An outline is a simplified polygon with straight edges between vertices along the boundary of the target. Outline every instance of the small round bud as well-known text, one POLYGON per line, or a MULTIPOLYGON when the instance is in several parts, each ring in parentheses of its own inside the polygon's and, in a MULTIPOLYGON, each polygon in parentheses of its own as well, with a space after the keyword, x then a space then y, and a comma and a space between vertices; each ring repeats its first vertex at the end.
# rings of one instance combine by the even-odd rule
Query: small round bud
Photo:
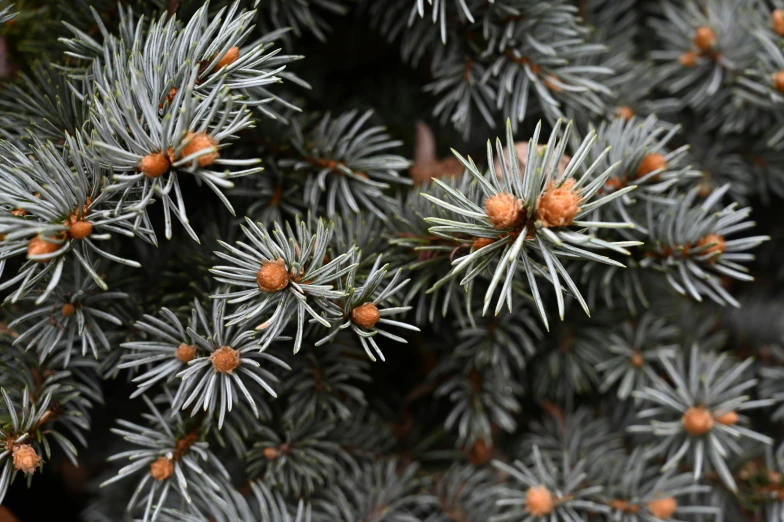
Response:
POLYGON ((635 115, 634 111, 631 107, 627 106, 620 106, 616 108, 616 117, 623 119, 627 121, 631 119, 635 115))
POLYGON ((222 346, 211 354, 209 359, 212 363, 214 370, 219 373, 232 375, 234 370, 240 365, 240 352, 228 346, 222 346))
POLYGON ((277 448, 273 447, 267 447, 263 449, 263 454, 266 459, 270 461, 274 460, 278 457, 280 453, 277 448))
POLYGON ((648 503, 648 511, 655 517, 662 520, 667 520, 672 517, 677 508, 677 501, 672 497, 662 497, 664 498, 655 499, 648 503))
POLYGON ((681 419, 682 426, 689 435, 696 436, 704 435, 711 431, 714 425, 714 420, 710 412, 705 407, 690 407, 683 415, 681 419))
MULTIPOLYGON (((31 239, 28 245, 27 253, 28 257, 49 254, 51 254, 59 250, 62 245, 50 242, 38 236, 31 239)), ((36 260, 40 263, 44 263, 49 261, 49 259, 44 259, 40 260, 36 260)))
MULTIPOLYGON (((700 255, 709 255, 717 253, 720 255, 726 251, 726 243, 722 235, 715 234, 707 234, 698 241, 696 245, 698 247, 708 246, 708 248, 701 252, 700 255)), ((717 259, 715 257, 711 259, 717 259)))
POLYGON ((76 221, 74 222, 69 222, 68 226, 69 230, 69 235, 74 239, 80 240, 84 239, 88 237, 92 234, 93 230, 93 224, 88 221, 76 221))
POLYGON ((238 60, 240 54, 238 46, 233 46, 223 55, 217 63, 217 69, 230 65, 238 60))
POLYGON ((697 55, 692 51, 688 51, 684 53, 679 57, 679 63, 685 67, 692 68, 696 66, 697 55))
POLYGON ((484 202, 485 211, 490 222, 495 229, 506 229, 511 228, 517 225, 523 214, 523 204, 521 200, 516 199, 514 195, 506 193, 501 193, 486 198, 484 202))
POLYGON ((153 478, 159 481, 165 480, 172 476, 174 469, 174 465, 173 460, 165 456, 162 456, 150 464, 150 472, 153 478))
POLYGON ((536 217, 546 227, 562 227, 570 225, 579 211, 582 198, 572 190, 575 184, 574 179, 568 179, 559 188, 551 184, 549 188, 540 196, 537 206, 536 217))
POLYGON ((19 208, 17 208, 10 211, 11 214, 17 217, 23 217, 27 215, 27 211, 23 209, 19 208))
POLYGON ((714 31, 709 27, 703 26, 698 28, 693 39, 694 44, 701 52, 709 52, 716 44, 716 36, 714 31))
POLYGON ((634 352, 630 359, 632 366, 636 368, 640 368, 642 367, 644 363, 644 359, 642 355, 638 352, 634 352))
POLYGON ((76 310, 75 306, 71 303, 67 303, 62 306, 61 310, 61 314, 65 317, 70 317, 74 315, 76 310))
POLYGON ((353 322, 367 329, 373 328, 380 318, 380 313, 377 306, 371 302, 367 302, 353 309, 351 314, 353 322))
POLYGON ((258 271, 256 276, 256 280, 259 288, 262 292, 271 293, 277 292, 286 288, 289 282, 290 276, 282 260, 278 260, 265 262, 258 271))
POLYGON ((636 177, 640 178, 652 172, 659 170, 667 170, 667 162, 664 156, 659 153, 651 153, 644 156, 639 165, 636 172, 636 177))
POLYGON ((475 239, 472 245, 472 250, 476 251, 495 242, 493 239, 480 237, 480 238, 475 239))
POLYGON ((539 517, 548 515, 553 511, 555 502, 552 493, 544 486, 537 486, 527 490, 526 494, 525 505, 528 512, 531 516, 539 517))
POLYGON ((12 455, 13 463, 15 470, 21 471, 26 474, 30 474, 34 473, 41 460, 33 447, 28 444, 20 444, 13 447, 12 455))
POLYGON ((773 74, 772 79, 773 84, 777 91, 784 93, 784 71, 780 71, 773 74))
POLYGON ((175 357, 180 361, 184 363, 188 363, 196 357, 196 346, 183 343, 179 345, 179 346, 175 352, 175 357))
POLYGON ((217 141, 205 132, 195 133, 189 132, 184 139, 186 143, 181 152, 181 157, 185 158, 194 154, 205 151, 210 151, 197 158, 198 165, 202 167, 211 165, 219 156, 217 148, 217 141))
POLYGON ((777 9, 772 12, 771 19, 771 29, 779 35, 784 37, 784 9, 777 9))
POLYGON ((139 169, 147 178, 157 178, 169 171, 170 163, 168 156, 162 152, 156 152, 144 156, 140 162, 139 169))
POLYGON ((739 418, 738 414, 734 411, 730 411, 720 416, 715 417, 715 421, 723 425, 730 426, 734 425, 738 422, 739 418))

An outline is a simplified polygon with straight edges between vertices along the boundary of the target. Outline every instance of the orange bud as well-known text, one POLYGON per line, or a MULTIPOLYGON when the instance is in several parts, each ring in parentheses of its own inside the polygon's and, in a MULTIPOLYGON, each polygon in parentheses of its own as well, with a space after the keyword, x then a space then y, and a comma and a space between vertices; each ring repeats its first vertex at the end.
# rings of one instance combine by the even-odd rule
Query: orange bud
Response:
POLYGON ((378 308, 373 302, 367 302, 353 309, 351 314, 353 322, 367 329, 373 328, 380 318, 380 313, 378 308))
POLYGON ((264 292, 269 293, 273 293, 282 290, 288 286, 290 276, 284 265, 283 260, 266 261, 257 272, 256 279, 259 289, 264 292))
POLYGON ((696 47, 703 52, 709 52, 716 44, 716 36, 714 32, 710 27, 704 26, 698 28, 694 37, 693 42, 696 47))
POLYGON ((148 178, 157 178, 169 171, 170 163, 168 156, 162 152, 156 152, 147 155, 142 158, 138 169, 148 178))
POLYGON ((714 419, 708 410, 703 407, 690 407, 683 415, 681 421, 682 426, 689 435, 696 436, 704 435, 711 431, 714 425, 714 419))
POLYGON ((514 195, 506 193, 501 193, 486 198, 484 202, 485 211, 490 222, 495 229, 505 229, 514 227, 521 218, 523 205, 522 201, 516 199, 514 195))
POLYGON ((216 372, 226 374, 232 375, 234 370, 240 365, 240 352, 228 346, 222 346, 211 354, 209 358, 216 372))

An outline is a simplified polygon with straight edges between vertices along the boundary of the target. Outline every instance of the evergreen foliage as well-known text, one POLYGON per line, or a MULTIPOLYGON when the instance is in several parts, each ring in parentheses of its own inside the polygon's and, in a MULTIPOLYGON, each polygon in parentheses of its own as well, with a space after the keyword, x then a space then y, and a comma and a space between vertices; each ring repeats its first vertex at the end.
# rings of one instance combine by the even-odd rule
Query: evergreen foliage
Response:
POLYGON ((65 0, 0 2, 0 519, 147 522, 597 522, 784 522, 784 328, 781 321, 784 159, 784 4, 778 0, 65 0))

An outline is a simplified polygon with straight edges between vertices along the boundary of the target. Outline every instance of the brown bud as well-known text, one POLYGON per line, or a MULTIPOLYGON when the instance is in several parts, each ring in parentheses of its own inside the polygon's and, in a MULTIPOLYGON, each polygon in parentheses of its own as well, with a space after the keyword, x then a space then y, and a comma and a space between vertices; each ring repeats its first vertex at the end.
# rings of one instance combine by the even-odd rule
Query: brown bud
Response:
POLYGON ((260 290, 267 293, 273 293, 284 289, 288 285, 290 276, 286 268, 282 259, 264 262, 258 271, 256 277, 257 284, 260 290))
POLYGON ((74 315, 76 310, 75 306, 71 303, 67 303, 62 306, 61 310, 61 314, 65 317, 70 317, 74 315))
POLYGON ((616 116, 623 119, 628 121, 635 115, 634 111, 631 107, 627 106, 620 106, 616 108, 616 116))
POLYGON ((162 456, 150 464, 150 472, 153 478, 159 481, 165 480, 172 476, 174 469, 174 465, 173 460, 165 456, 162 456))
POLYGON ((17 208, 10 211, 11 214, 18 217, 23 217, 27 215, 27 211, 23 209, 19 208, 17 208))
POLYGON ((375 303, 367 302, 353 309, 351 314, 353 322, 367 329, 373 328, 380 318, 380 313, 375 303))
POLYGON ((188 363, 196 357, 196 347, 185 343, 181 343, 178 347, 175 352, 175 357, 180 361, 184 363, 188 363))
POLYGON ((240 352, 228 346, 222 346, 211 354, 209 359, 212 363, 214 370, 219 373, 232 375, 234 370, 240 365, 240 352))
POLYGON ((714 32, 710 27, 703 26, 698 28, 693 39, 694 44, 701 52, 709 52, 716 44, 716 36, 714 32))
POLYGON ((780 35, 784 37, 784 9, 777 9, 772 12, 771 19, 771 27, 773 31, 780 35))
POLYGON ((672 497, 662 497, 664 498, 655 499, 648 503, 648 509, 653 516, 662 520, 667 520, 672 517, 677 508, 677 501, 672 497))
POLYGON ((238 60, 240 54, 238 46, 233 46, 223 55, 217 63, 217 69, 230 65, 238 60))
MULTIPOLYGON (((28 257, 49 254, 51 254, 59 250, 62 245, 47 241, 43 238, 37 236, 31 239, 28 245, 27 253, 28 257)), ((40 263, 44 263, 49 261, 49 259, 45 259, 41 260, 36 260, 40 263)), ((56 238, 48 238, 52 240, 56 238)))
POLYGON ((486 198, 484 202, 485 211, 490 222, 495 229, 506 229, 511 228, 517 225, 523 214, 523 202, 517 199, 514 195, 506 193, 501 193, 486 198))
POLYGON ((667 169, 667 162, 664 156, 659 153, 651 153, 645 155, 638 166, 635 177, 640 178, 650 173, 660 169, 665 170, 667 169))
POLYGON ((552 493, 544 486, 536 486, 538 487, 529 488, 526 493, 525 505, 529 514, 536 517, 540 517, 548 515, 553 511, 555 502, 552 493))
POLYGON ((204 167, 212 164, 219 156, 217 145, 217 141, 205 132, 195 133, 189 132, 184 139, 186 143, 181 152, 181 157, 185 158, 194 154, 207 150, 208 152, 198 157, 197 161, 199 166, 204 167))
POLYGON ((632 366, 636 368, 640 368, 642 367, 644 363, 644 359, 640 353, 639 352, 635 352, 631 357, 631 362, 632 366))
POLYGON ((33 447, 28 444, 20 444, 13 447, 12 455, 13 463, 15 470, 21 471, 26 474, 30 474, 34 473, 41 460, 33 447))
POLYGON ((784 93, 784 71, 780 71, 773 74, 772 79, 773 84, 777 91, 784 93))
POLYGON ((540 197, 537 205, 536 218, 546 227, 561 227, 570 225, 579 211, 583 198, 572 190, 576 182, 572 179, 567 179, 559 188, 552 184, 540 197))
POLYGON ((91 235, 93 231, 93 224, 88 221, 76 221, 74 222, 69 222, 68 224, 69 234, 71 238, 79 240, 85 239, 91 235))
POLYGON ((277 448, 273 447, 267 447, 263 449, 263 454, 266 459, 271 461, 276 459, 279 455, 279 452, 277 448))
POLYGON ((148 178, 157 178, 168 172, 170 165, 169 157, 162 152, 157 152, 148 154, 142 158, 138 169, 148 178))
POLYGON ((489 245, 495 242, 493 239, 480 237, 480 238, 475 239, 472 245, 472 249, 475 251, 479 249, 489 245))
POLYGON ((715 421, 723 425, 731 426, 736 424, 738 422, 739 418, 738 414, 734 411, 730 411, 726 413, 717 417, 715 417, 715 421))
MULTIPOLYGON (((703 237, 697 242, 696 247, 710 246, 699 254, 701 255, 708 255, 716 253, 720 255, 726 251, 726 243, 723 236, 711 233, 703 237)), ((715 257, 711 259, 716 259, 715 257)))
POLYGON ((696 436, 704 435, 711 431, 714 425, 714 420, 710 412, 705 407, 690 407, 683 415, 681 421, 682 426, 689 435, 696 436))
POLYGON ((688 51, 684 53, 679 57, 679 63, 685 67, 692 68, 696 66, 697 55, 692 51, 688 51))

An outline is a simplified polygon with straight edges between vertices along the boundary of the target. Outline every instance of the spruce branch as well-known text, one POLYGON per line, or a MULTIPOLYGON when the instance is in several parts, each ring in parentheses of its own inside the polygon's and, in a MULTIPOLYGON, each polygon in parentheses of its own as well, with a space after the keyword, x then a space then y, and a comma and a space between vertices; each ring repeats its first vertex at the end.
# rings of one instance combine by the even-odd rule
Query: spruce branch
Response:
POLYGON ((33 149, 35 156, 31 157, 7 142, 0 143, 0 184, 3 205, 14 210, 0 217, 0 232, 4 237, 0 259, 6 260, 24 253, 29 261, 22 265, 18 274, 0 285, 0 289, 18 287, 6 299, 13 303, 25 296, 44 278, 48 278, 47 285, 36 300, 36 305, 44 302, 60 281, 67 260, 80 265, 103 290, 109 287, 96 270, 95 255, 129 266, 140 267, 139 262, 119 257, 99 247, 96 242, 109 240, 114 233, 152 241, 152 230, 135 226, 136 213, 127 210, 117 213, 112 211, 111 193, 104 187, 106 173, 98 163, 91 158, 91 150, 80 133, 74 138, 67 136, 65 150, 59 150, 50 143, 45 145, 38 142, 33 149))
POLYGON ((334 283, 354 270, 355 265, 348 265, 350 255, 345 252, 330 260, 326 256, 332 234, 332 226, 319 219, 314 230, 298 217, 293 228, 287 222, 284 228, 275 223, 271 231, 247 218, 241 228, 249 243, 237 242, 235 247, 221 241, 220 245, 230 253, 216 252, 219 257, 232 264, 216 266, 211 271, 219 282, 229 285, 229 289, 214 296, 230 305, 240 304, 236 311, 226 316, 227 325, 247 324, 265 317, 255 328, 259 333, 258 342, 262 351, 281 334, 292 318, 296 318, 295 353, 299 350, 303 339, 307 315, 326 328, 332 325, 320 312, 331 313, 330 300, 342 298, 345 292, 334 288, 334 283))
POLYGON ((736 482, 726 462, 731 456, 743 452, 738 440, 746 438, 764 444, 772 444, 772 438, 747 428, 748 420, 741 412, 771 405, 771 399, 752 400, 744 393, 755 386, 756 379, 744 379, 744 372, 753 362, 751 358, 737 363, 725 354, 705 353, 695 344, 675 362, 661 356, 661 362, 669 379, 658 378, 649 386, 634 392, 633 396, 639 400, 637 415, 638 420, 650 420, 648 424, 639 424, 628 428, 633 433, 649 434, 657 443, 645 452, 646 456, 661 456, 666 458, 662 471, 675 469, 682 461, 690 464, 694 481, 701 479, 708 469, 717 472, 725 486, 733 492, 737 490, 736 482))
MULTIPOLYGON (((427 218, 432 234, 457 242, 473 244, 472 252, 451 262, 454 266, 448 277, 436 283, 435 288, 462 273, 466 274, 460 282, 463 287, 488 267, 493 270, 491 282, 485 294, 483 314, 489 309, 494 293, 503 280, 495 311, 499 313, 504 304, 512 311, 512 284, 519 269, 526 277, 536 305, 545 327, 549 325, 536 278, 538 274, 551 281, 557 297, 559 317, 565 316, 561 279, 588 314, 588 306, 559 258, 575 258, 621 266, 619 262, 586 249, 607 249, 617 253, 628 255, 626 248, 638 242, 606 242, 590 233, 585 233, 586 228, 625 228, 633 225, 624 221, 616 222, 592 221, 593 211, 637 188, 633 185, 602 197, 596 197, 615 167, 606 168, 602 173, 593 174, 601 165, 599 157, 578 176, 578 170, 596 140, 595 134, 588 134, 563 173, 559 173, 555 167, 566 149, 571 123, 562 132, 560 121, 555 127, 545 147, 538 148, 540 124, 529 144, 528 160, 522 170, 516 155, 511 123, 507 124, 507 158, 503 154, 500 139, 496 139, 496 152, 501 160, 501 176, 482 173, 471 158, 466 159, 455 153, 484 193, 484 208, 466 198, 463 194, 435 180, 446 192, 447 197, 443 199, 423 194, 430 201, 465 219, 461 221, 431 217, 427 218)), ((487 141, 488 165, 494 165, 492 145, 487 141)))
POLYGON ((259 351, 253 330, 242 331, 234 326, 225 326, 225 301, 213 300, 212 312, 209 318, 197 300, 194 304, 197 330, 189 327, 187 331, 191 344, 199 348, 198 355, 187 362, 187 366, 175 374, 182 380, 172 401, 172 409, 191 409, 194 416, 200 408, 211 417, 217 416, 218 430, 223 426, 227 412, 231 412, 233 404, 242 397, 250 406, 257 419, 260 414, 256 402, 248 391, 248 385, 259 386, 273 397, 278 396, 270 384, 276 384, 280 380, 265 366, 277 366, 290 370, 289 366, 277 357, 259 351))

